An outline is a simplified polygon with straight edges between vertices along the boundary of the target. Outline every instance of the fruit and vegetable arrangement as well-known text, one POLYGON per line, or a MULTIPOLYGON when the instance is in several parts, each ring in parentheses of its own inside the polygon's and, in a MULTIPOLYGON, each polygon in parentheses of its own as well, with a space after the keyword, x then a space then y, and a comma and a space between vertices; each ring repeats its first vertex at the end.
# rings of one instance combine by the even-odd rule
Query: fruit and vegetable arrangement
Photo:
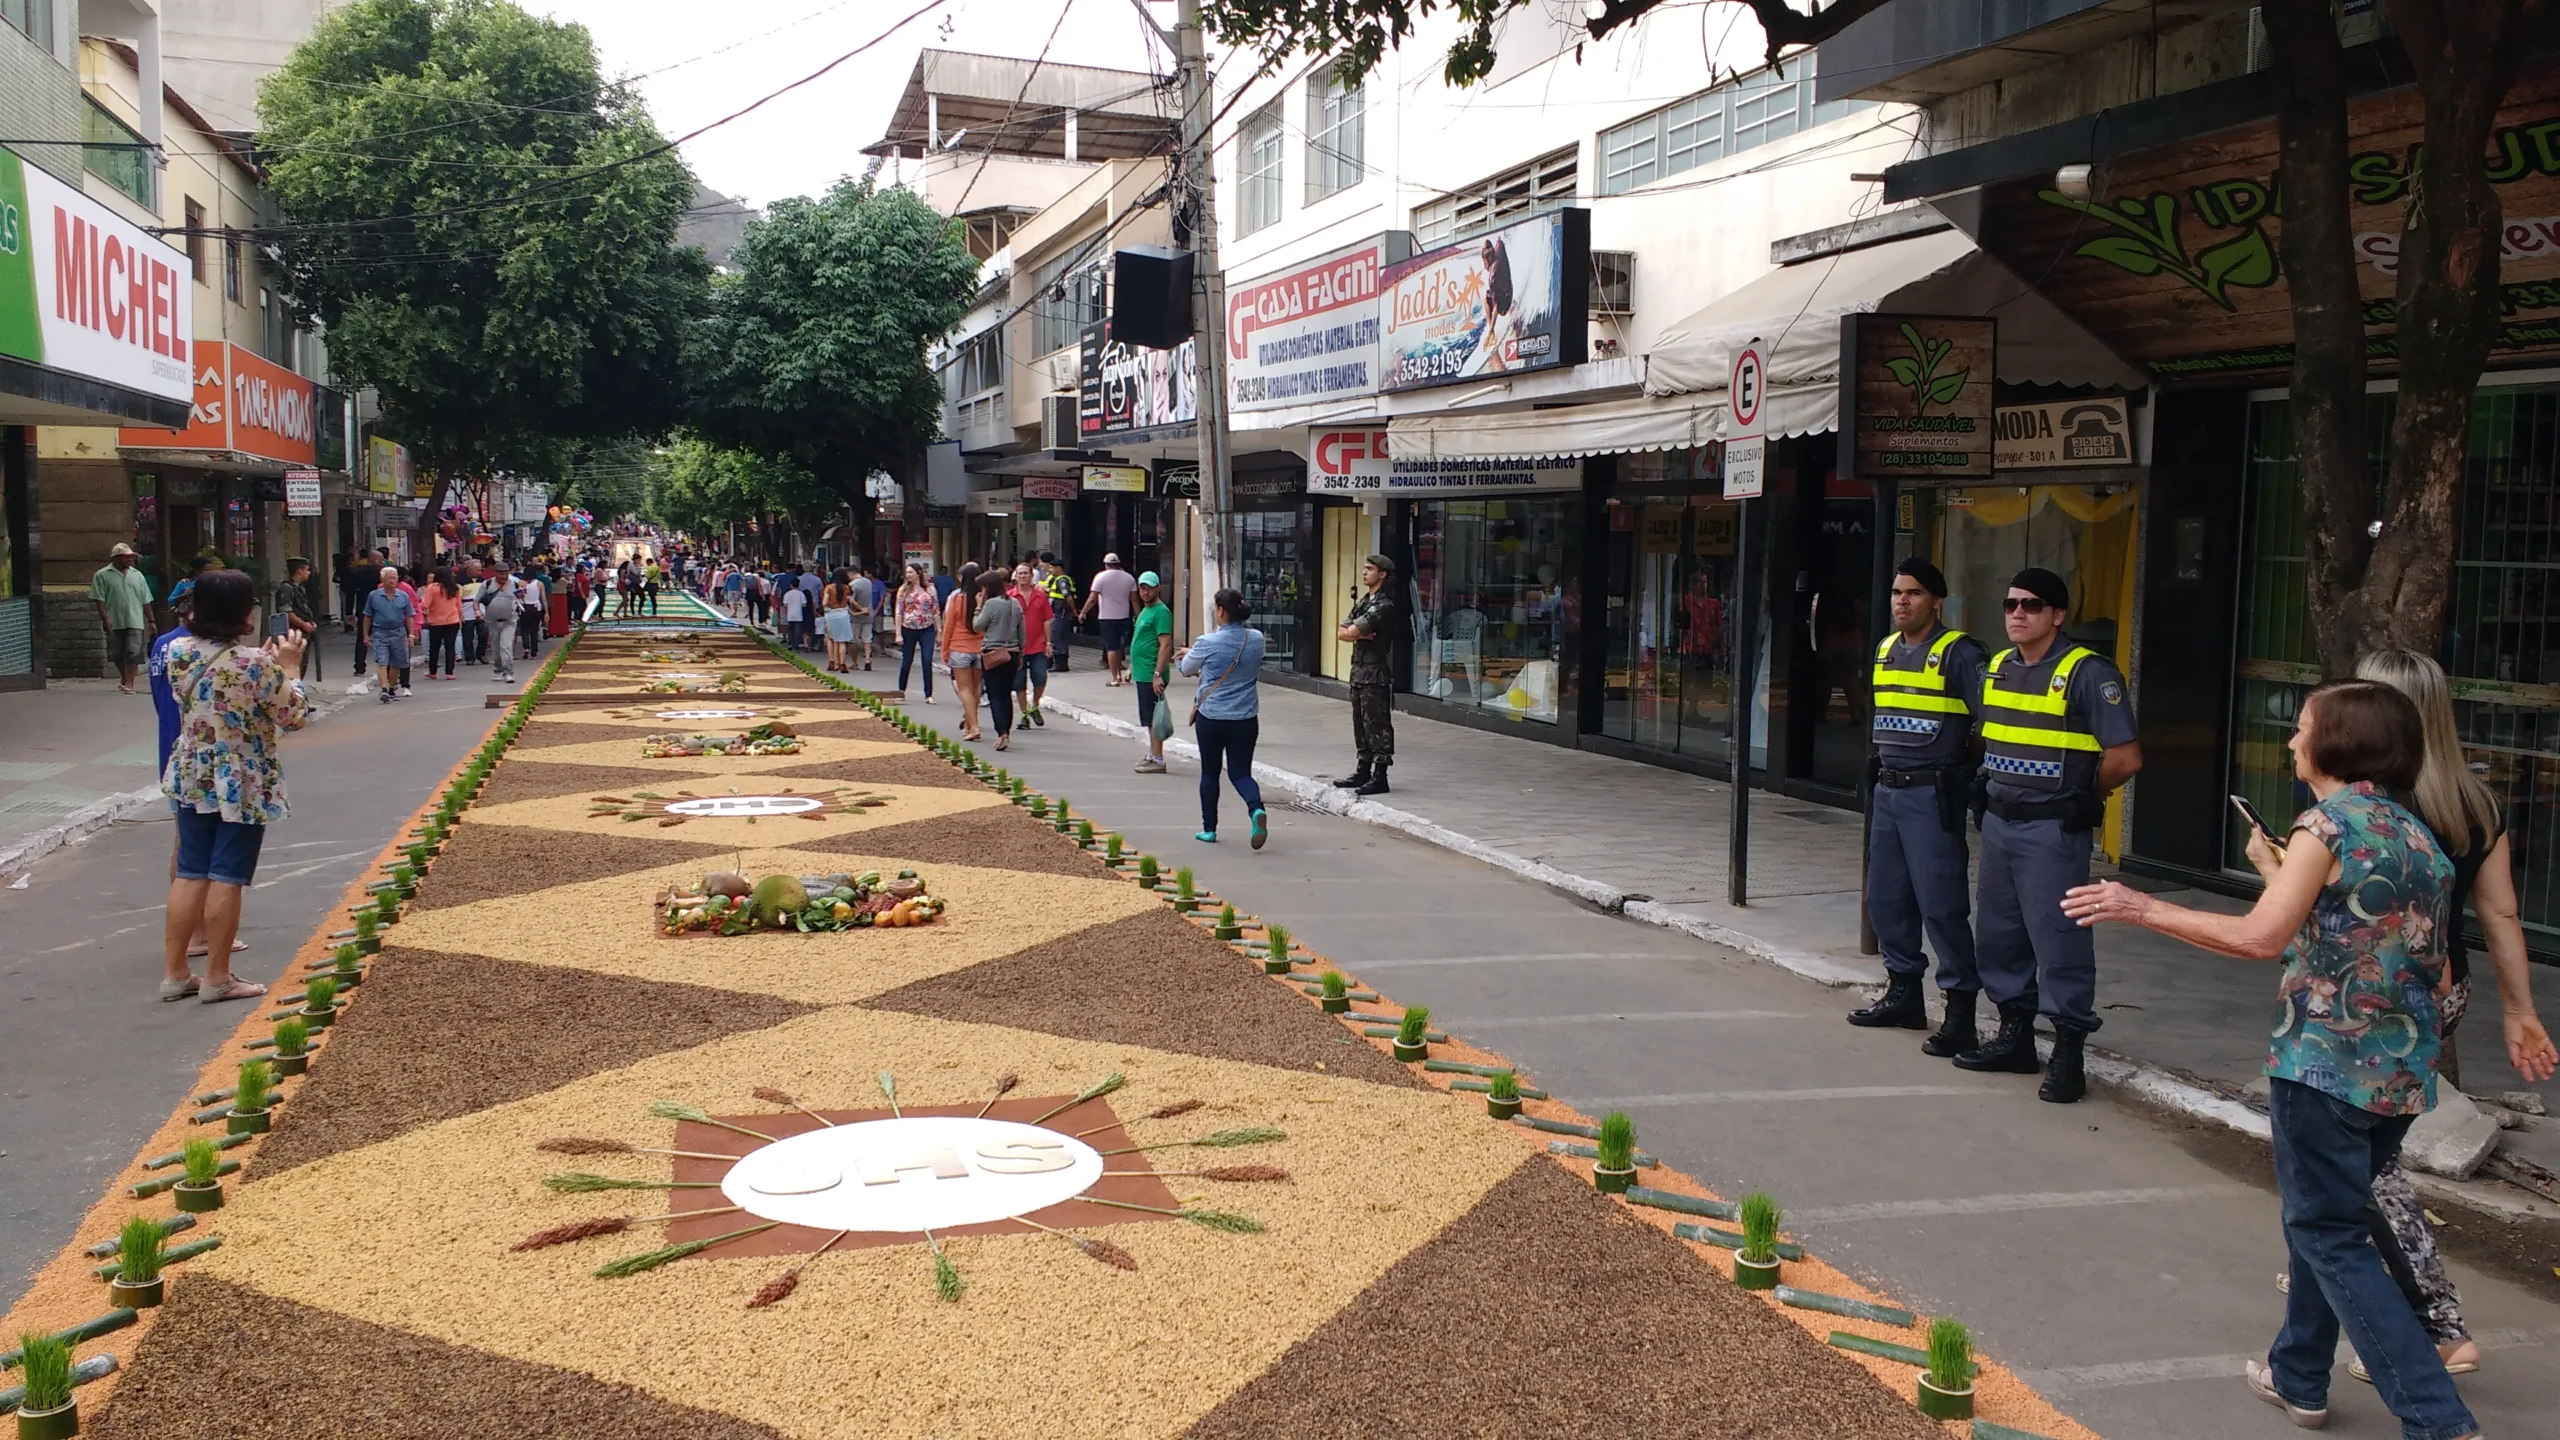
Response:
POLYGON ((748 689, 748 682, 744 672, 724 672, 715 679, 696 679, 662 678, 641 686, 641 694, 712 693, 739 693, 748 689))
POLYGON ((774 721, 761 724, 737 735, 678 734, 674 733, 651 734, 643 739, 643 758, 650 759, 713 756, 766 756, 798 754, 805 747, 788 722, 774 721))
POLYGON ((879 871, 797 876, 774 874, 752 881, 734 871, 707 874, 693 892, 669 891, 659 899, 661 931, 667 936, 700 935, 736 936, 761 931, 833 932, 861 928, 905 928, 932 923, 943 914, 947 902, 930 894, 914 870, 903 870, 884 882, 879 871))

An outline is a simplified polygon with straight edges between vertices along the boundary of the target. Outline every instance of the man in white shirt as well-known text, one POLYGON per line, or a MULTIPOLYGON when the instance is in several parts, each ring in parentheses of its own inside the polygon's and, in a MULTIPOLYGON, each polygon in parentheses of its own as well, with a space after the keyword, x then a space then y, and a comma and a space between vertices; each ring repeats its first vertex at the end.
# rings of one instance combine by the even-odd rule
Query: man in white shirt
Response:
POLYGON ((1112 552, 1104 557, 1104 569, 1095 575, 1079 618, 1092 619, 1098 611, 1109 686, 1122 686, 1130 683, 1126 668, 1132 633, 1132 601, 1137 587, 1135 578, 1123 567, 1121 557, 1112 552))
POLYGON ((547 593, 542 581, 529 572, 517 581, 516 588, 519 604, 517 630, 524 643, 523 658, 538 658, 540 638, 547 622, 547 593))
POLYGON ((803 642, 804 619, 807 613, 808 598, 805 590, 796 584, 783 588, 781 596, 781 609, 786 645, 796 649, 806 648, 803 642))

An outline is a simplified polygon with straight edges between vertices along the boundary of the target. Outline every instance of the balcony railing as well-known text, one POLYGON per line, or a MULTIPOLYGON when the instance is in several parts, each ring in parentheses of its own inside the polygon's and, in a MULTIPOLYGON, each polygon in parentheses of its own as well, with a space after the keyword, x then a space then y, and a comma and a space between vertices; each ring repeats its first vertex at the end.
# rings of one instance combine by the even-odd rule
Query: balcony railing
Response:
POLYGON ((139 134, 91 98, 86 97, 83 160, 85 169, 147 209, 156 209, 157 169, 154 156, 139 134))

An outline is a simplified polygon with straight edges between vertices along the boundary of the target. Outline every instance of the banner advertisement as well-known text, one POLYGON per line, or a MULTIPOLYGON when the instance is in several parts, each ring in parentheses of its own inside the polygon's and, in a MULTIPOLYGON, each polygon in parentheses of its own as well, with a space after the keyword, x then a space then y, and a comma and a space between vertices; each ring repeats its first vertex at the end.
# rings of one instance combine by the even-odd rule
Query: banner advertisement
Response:
POLYGON ((1080 348, 1079 435, 1086 439, 1195 423, 1197 416, 1195 341, 1187 340, 1171 351, 1138 347, 1107 338, 1108 321, 1085 328, 1080 348))
POLYGON ((1993 463, 1995 471, 2124 465, 2134 463, 2127 400, 2121 396, 2100 396, 2073 400, 1997 407, 1994 420, 1993 463))
POLYGON ((1380 389, 1391 392, 1575 365, 1588 358, 1589 211, 1566 208, 1423 253, 1388 267, 1382 277, 1380 389))
POLYGON ((191 366, 193 272, 184 252, 158 240, 43 171, 27 167, 15 152, 0 148, 0 354, 167 401, 191 401, 197 376, 191 366))
POLYGON ((1375 494, 1407 497, 1510 491, 1579 489, 1582 475, 1580 458, 1500 460, 1474 458, 1394 457, 1390 452, 1386 429, 1313 432, 1306 489, 1316 494, 1375 494))
POLYGON ((183 450, 310 467, 317 462, 318 421, 316 384, 229 342, 199 340, 193 346, 195 377, 189 425, 179 432, 125 426, 119 433, 120 448, 158 451, 183 450))
POLYGON ((1995 320, 1991 318, 1870 313, 1842 319, 1850 412, 1842 416, 1841 432, 1853 449, 1851 462, 1840 473, 1867 478, 1989 478, 1993 468, 1995 320))
POLYGON ((396 498, 408 498, 413 492, 413 473, 410 455, 405 447, 380 436, 372 436, 368 443, 367 488, 371 493, 396 498))
POLYGON ((1087 493, 1100 492, 1145 494, 1147 489, 1147 470, 1141 466, 1115 466, 1093 465, 1082 468, 1082 488, 1087 493))
POLYGON ((1073 500, 1078 494, 1078 482, 1075 477, 1056 475, 1027 475, 1022 478, 1021 492, 1024 500, 1073 500))
POLYGON ((322 513, 322 475, 317 468, 300 467, 287 470, 283 477, 285 513, 290 518, 316 517, 322 513))
POLYGON ((1237 410, 1258 410, 1372 394, 1378 389, 1379 312, 1376 303, 1385 266, 1404 248, 1402 235, 1365 241, 1285 273, 1250 281, 1229 292, 1227 337, 1231 403, 1237 410))

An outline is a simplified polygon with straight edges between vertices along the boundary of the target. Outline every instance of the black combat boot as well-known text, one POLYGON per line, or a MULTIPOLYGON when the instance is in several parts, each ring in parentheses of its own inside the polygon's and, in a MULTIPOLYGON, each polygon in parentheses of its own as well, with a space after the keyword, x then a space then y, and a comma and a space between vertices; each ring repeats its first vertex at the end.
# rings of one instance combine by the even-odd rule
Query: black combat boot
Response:
POLYGON ((1357 769, 1350 775, 1339 778, 1332 783, 1334 787, 1356 790, 1368 784, 1372 776, 1372 761, 1364 756, 1359 762, 1357 769))
POLYGON ((1971 990, 1944 991, 1945 1015, 1937 1031, 1922 1043, 1923 1054, 1939 1058, 1952 1058, 1976 1049, 1979 1043, 1976 1013, 1978 992, 1971 990))
POLYGON ((2057 1025, 2055 1035, 2055 1042, 2038 1095, 2042 1101, 2065 1104, 2076 1102, 2085 1095, 2084 1052, 2085 1031, 2057 1025))
POLYGON ((1355 794, 1362 797, 1389 794, 1388 771, 1391 762, 1382 759, 1375 762, 1374 768, 1364 782, 1356 788, 1355 794))
POLYGON ((1978 1048, 1955 1057, 1953 1062, 1957 1068, 1971 1071, 2028 1074, 2038 1073, 2041 1066, 2035 1047, 2034 1022, 2037 1013, 2033 1007, 2002 1006, 2000 1027, 1992 1039, 1978 1048))
POLYGON ((1850 1012, 1846 1018, 1854 1027, 1925 1029, 1927 1024, 1922 976, 1915 974, 1889 973, 1887 987, 1882 995, 1866 1007, 1850 1012))

